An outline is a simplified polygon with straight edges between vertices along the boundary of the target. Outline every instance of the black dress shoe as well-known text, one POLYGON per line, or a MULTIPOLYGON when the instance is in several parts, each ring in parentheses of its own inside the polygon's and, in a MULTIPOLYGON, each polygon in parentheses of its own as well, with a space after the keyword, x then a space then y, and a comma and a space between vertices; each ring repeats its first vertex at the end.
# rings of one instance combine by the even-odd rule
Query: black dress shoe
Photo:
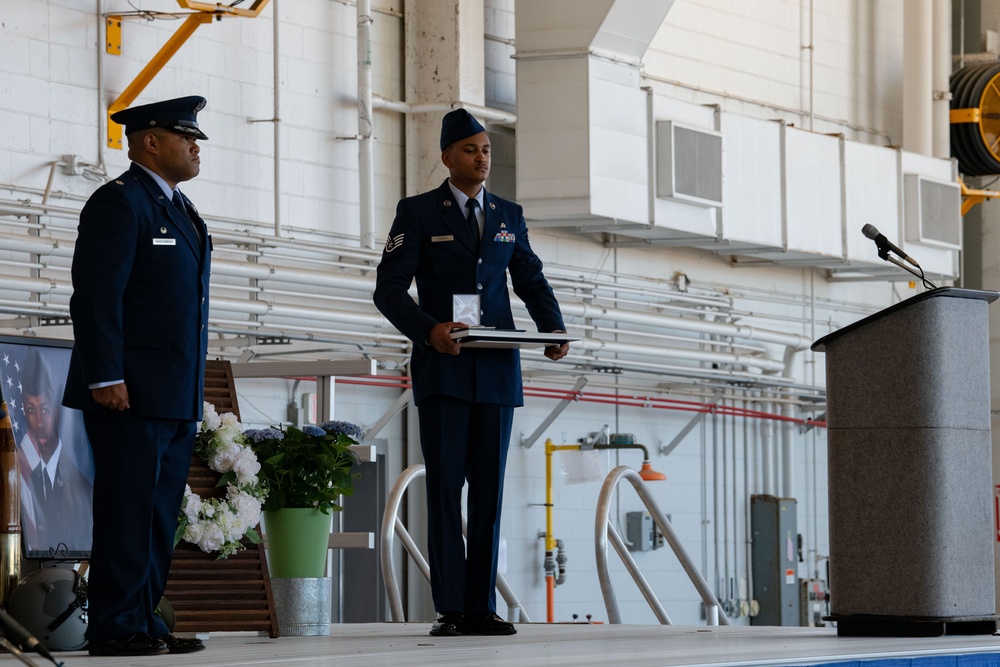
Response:
POLYGON ((512 623, 505 621, 495 613, 478 613, 476 614, 468 613, 464 615, 462 631, 464 635, 488 635, 492 636, 511 635, 516 634, 517 631, 512 623))
POLYGON ((429 634, 433 636, 461 636, 463 633, 462 627, 463 623, 462 615, 457 613, 445 613, 439 617, 432 627, 429 634))
POLYGON ((165 642, 152 637, 145 633, 136 633, 126 637, 98 642, 90 642, 88 650, 90 656, 138 656, 168 654, 168 648, 165 642))
POLYGON ((160 640, 165 643, 169 653, 174 654, 190 653, 200 651, 206 648, 201 639, 193 638, 182 638, 169 633, 160 637, 160 640))

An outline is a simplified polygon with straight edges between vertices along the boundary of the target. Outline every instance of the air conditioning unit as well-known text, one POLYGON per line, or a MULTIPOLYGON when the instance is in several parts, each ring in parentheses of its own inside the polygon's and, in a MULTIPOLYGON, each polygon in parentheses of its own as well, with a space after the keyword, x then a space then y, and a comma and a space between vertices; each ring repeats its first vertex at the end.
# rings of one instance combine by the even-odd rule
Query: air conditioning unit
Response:
POLYGON ((918 174, 904 174, 904 200, 906 240, 912 242, 948 249, 961 250, 962 238, 961 194, 960 186, 956 183, 934 180, 918 174))
POLYGON ((722 207, 722 136, 720 132, 680 124, 673 121, 657 121, 656 126, 657 183, 657 197, 675 200, 706 207, 722 207))

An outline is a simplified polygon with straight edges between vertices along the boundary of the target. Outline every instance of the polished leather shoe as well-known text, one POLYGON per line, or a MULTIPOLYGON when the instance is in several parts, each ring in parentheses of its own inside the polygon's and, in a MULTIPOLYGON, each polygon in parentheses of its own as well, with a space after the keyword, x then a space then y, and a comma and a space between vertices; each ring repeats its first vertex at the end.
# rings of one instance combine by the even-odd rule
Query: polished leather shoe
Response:
POLYGON ((190 653, 200 651, 206 648, 201 639, 193 638, 186 638, 178 637, 170 633, 160 637, 160 640, 165 643, 169 653, 174 654, 190 653))
POLYGON ((485 613, 474 614, 468 613, 464 615, 462 633, 466 635, 486 635, 495 636, 516 634, 517 631, 512 623, 505 621, 495 613, 485 613))
POLYGON ((89 643, 88 651, 90 656, 140 656, 166 654, 168 650, 166 643, 145 633, 135 633, 129 636, 121 638, 89 643))
POLYGON ((462 629, 463 621, 462 615, 457 613, 445 613, 439 617, 432 627, 429 634, 433 636, 461 636, 463 633, 462 629))

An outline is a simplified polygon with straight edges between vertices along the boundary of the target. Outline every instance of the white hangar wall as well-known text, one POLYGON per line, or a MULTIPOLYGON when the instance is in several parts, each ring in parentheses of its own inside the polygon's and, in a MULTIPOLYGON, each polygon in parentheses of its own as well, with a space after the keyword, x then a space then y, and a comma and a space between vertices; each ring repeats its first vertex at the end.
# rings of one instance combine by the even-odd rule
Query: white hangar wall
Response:
MULTIPOLYGON (((215 230, 247 230, 265 237, 275 226, 275 164, 279 165, 281 226, 288 237, 353 249, 360 245, 355 4, 333 0, 276 0, 256 19, 228 19, 202 26, 140 95, 138 102, 198 93, 209 99, 198 121, 211 139, 203 144, 203 173, 183 187, 215 230), (262 122, 274 117, 274 11, 278 11, 279 160, 275 160, 274 122, 262 122)), ((694 116, 701 105, 716 104, 725 113, 755 121, 779 119, 789 126, 845 135, 849 141, 880 147, 901 142, 902 0, 861 3, 815 1, 811 96, 800 2, 786 1, 675 0, 635 72, 636 85, 649 88, 658 108, 694 116)), ((103 112, 179 24, 165 15, 126 18, 121 56, 104 55, 101 12, 175 12, 173 0, 22 0, 0 8, 0 204, 48 202, 73 212, 96 186, 102 168, 111 178, 128 167, 126 153, 103 148, 103 112), (69 174, 55 162, 77 155, 84 174, 69 174)), ((531 434, 555 406, 555 400, 530 394, 515 418, 505 497, 506 576, 533 621, 546 617, 540 530, 544 529, 544 438, 572 444, 607 425, 611 433, 630 433, 652 450, 652 464, 669 478, 651 488, 661 507, 670 514, 687 549, 719 596, 737 603, 746 593, 746 499, 763 485, 758 445, 761 431, 775 422, 707 416, 667 457, 658 453, 689 421, 693 413, 623 404, 613 395, 635 395, 637 383, 623 377, 600 385, 608 403, 573 403, 530 449, 520 446, 520 434, 531 434)), ((830 280, 827 271, 807 262, 787 267, 767 261, 735 263, 715 248, 691 248, 682 243, 656 244, 602 230, 534 225, 532 243, 552 273, 673 290, 676 285, 727 302, 740 323, 813 339, 916 292, 907 282, 830 280)), ((419 76, 408 54, 428 53, 406 22, 427 15, 463 12, 483 17, 479 32, 455 42, 475 44, 476 54, 437 52, 423 69, 465 58, 482 61, 482 71, 452 86, 469 103, 519 115, 515 0, 375 0, 372 40, 373 89, 378 96, 396 102, 452 102, 436 89, 423 99, 407 99, 407 80, 419 76)), ((556 619, 607 619, 597 582, 593 542, 594 508, 600 481, 573 482, 558 471, 555 483, 554 529, 570 556, 567 582, 556 590, 556 619)), ((436 132, 440 111, 409 121, 387 106, 374 111, 375 238, 385 238, 397 201, 415 181, 433 182, 445 173, 428 174, 434 154, 418 145, 436 132)), ((825 433, 793 430, 793 490, 805 545, 800 577, 825 576, 826 532, 825 433)), ((661 549, 635 556, 675 623, 701 623, 700 602, 674 558, 661 549)), ((241 382, 241 404, 246 422, 261 424, 284 419, 292 381, 241 382)), ((398 396, 397 388, 339 386, 334 415, 363 424, 374 424, 398 396)), ((518 125, 490 123, 496 149, 491 189, 512 196, 518 191, 518 125)), ((406 417, 400 414, 378 436, 386 440, 390 478, 416 460, 406 417)), ((651 623, 656 619, 614 559, 618 600, 626 623, 651 623)), ((823 385, 823 357, 802 350, 791 358, 787 375, 803 387, 823 385)), ((0 323, 0 332, 69 337, 68 329, 43 329, 28 318, 10 318, 0 323)), ((0 250, 0 278, 35 276, 14 250, 0 250)), ((427 588, 418 581, 411 588, 410 616, 429 619, 427 588)), ((22 217, 0 210, 0 234, 29 234, 22 217)), ((623 524, 625 513, 643 509, 625 486, 612 511, 623 524)), ((647 382, 649 392, 688 397, 683 381, 647 382)), ((618 463, 639 466, 637 451, 597 457, 604 472, 618 463)), ((738 392, 724 400, 759 410, 762 398, 738 392)), ((531 376, 528 387, 565 387, 565 379, 531 376)), ((236 359, 247 339, 234 339, 218 353, 236 359)), ((65 282, 65 257, 41 271, 65 282)), ((555 142, 540 145, 557 157, 576 148, 555 142)), ((320 290, 296 302, 324 308, 320 290)), ((567 324, 584 331, 588 318, 572 315, 567 324)), ((216 274, 220 295, 236 279, 216 274)), ((557 453, 556 471, 568 465, 572 453, 557 453)), ((71 239, 72 222, 62 222, 60 235, 71 239)))

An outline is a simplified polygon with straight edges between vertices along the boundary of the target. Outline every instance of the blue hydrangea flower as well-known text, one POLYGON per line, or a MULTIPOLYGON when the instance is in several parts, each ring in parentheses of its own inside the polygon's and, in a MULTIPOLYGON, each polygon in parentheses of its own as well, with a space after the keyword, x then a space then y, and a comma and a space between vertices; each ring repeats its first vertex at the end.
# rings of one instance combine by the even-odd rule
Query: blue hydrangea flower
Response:
POLYGON ((273 428, 266 428, 264 429, 251 429, 244 431, 244 435, 250 442, 259 443, 265 440, 273 439, 274 440, 283 440, 284 436, 282 432, 273 428))
POLYGON ((357 425, 350 422, 336 420, 324 422, 320 426, 323 430, 333 435, 338 435, 343 434, 355 439, 359 438, 361 434, 361 428, 357 425))
POLYGON ((321 428, 314 425, 306 425, 301 428, 302 432, 310 436, 317 437, 325 437, 327 433, 321 428))

